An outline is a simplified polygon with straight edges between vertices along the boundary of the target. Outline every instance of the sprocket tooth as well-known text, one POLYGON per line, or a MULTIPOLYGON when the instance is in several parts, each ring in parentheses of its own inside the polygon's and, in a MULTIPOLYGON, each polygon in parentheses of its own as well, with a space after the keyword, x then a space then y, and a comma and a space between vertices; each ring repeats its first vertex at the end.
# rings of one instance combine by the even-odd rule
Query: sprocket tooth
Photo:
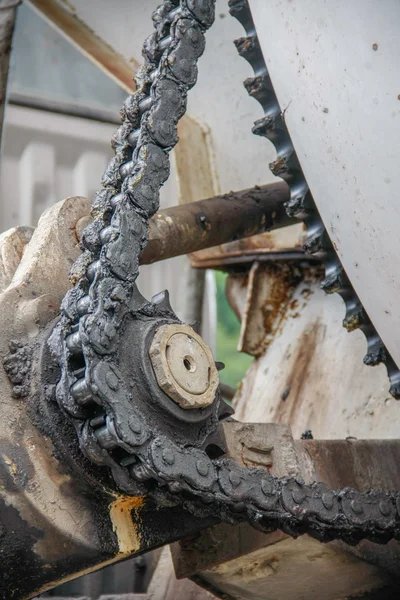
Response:
POLYGON ((327 273, 325 278, 321 284, 321 288, 328 294, 339 293, 344 287, 346 283, 346 276, 343 268, 341 265, 337 265, 331 272, 327 273))
POLYGON ((356 301, 352 302, 346 301, 346 314, 344 319, 342 323, 344 328, 349 332, 354 331, 359 328, 366 323, 367 317, 364 309, 361 303, 357 297, 356 301))
POLYGON ((279 108, 275 113, 271 110, 263 117, 255 122, 251 132, 254 134, 269 139, 276 146, 289 146, 290 142, 279 108))
POLYGON ((194 321, 188 325, 190 325, 190 326, 197 334, 201 335, 201 322, 199 321, 194 321))
POLYGON ((253 77, 248 77, 244 82, 244 86, 249 95, 254 98, 264 107, 270 104, 271 100, 275 100, 275 95, 271 87, 271 81, 269 76, 265 71, 265 73, 257 75, 253 77))
POLYGON ((368 366, 376 366, 382 363, 386 363, 388 359, 387 351, 381 339, 380 339, 378 334, 374 340, 368 340, 368 351, 363 360, 364 364, 368 366))
POLYGON ((219 421, 225 420, 235 414, 235 411, 233 407, 229 404, 222 398, 221 397, 218 416, 219 421))
POLYGON ((391 384, 389 392, 396 400, 400 400, 400 372, 393 360, 389 358, 386 363, 387 368, 390 380, 390 384, 391 384))
POLYGON ((263 58, 257 35, 255 33, 250 35, 236 39, 234 42, 240 56, 249 62, 255 71, 257 69, 258 65, 263 63, 263 58))
POLYGON ((228 3, 229 11, 230 15, 237 19, 242 25, 247 30, 248 25, 252 23, 252 18, 250 9, 247 0, 229 0, 228 3))
POLYGON ((168 290, 164 290, 152 296, 151 301, 152 303, 157 305, 157 306, 170 312, 174 312, 173 311, 170 301, 170 295, 168 290))
POLYGON ((302 245, 303 250, 307 254, 318 254, 324 251, 326 247, 326 241, 327 241, 325 229, 322 227, 315 232, 310 236, 307 239, 302 245))

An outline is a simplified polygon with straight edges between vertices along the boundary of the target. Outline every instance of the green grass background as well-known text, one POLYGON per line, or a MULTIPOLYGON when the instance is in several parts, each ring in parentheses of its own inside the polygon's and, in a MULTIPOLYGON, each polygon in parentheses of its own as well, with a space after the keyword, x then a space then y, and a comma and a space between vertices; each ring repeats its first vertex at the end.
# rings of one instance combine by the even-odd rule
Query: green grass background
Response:
POLYGON ((223 382, 234 387, 237 387, 254 357, 238 352, 236 349, 239 337, 240 328, 240 324, 236 316, 230 307, 226 298, 225 291, 225 285, 227 274, 217 271, 215 273, 216 280, 217 296, 217 360, 225 363, 225 369, 220 372, 220 377, 223 382))

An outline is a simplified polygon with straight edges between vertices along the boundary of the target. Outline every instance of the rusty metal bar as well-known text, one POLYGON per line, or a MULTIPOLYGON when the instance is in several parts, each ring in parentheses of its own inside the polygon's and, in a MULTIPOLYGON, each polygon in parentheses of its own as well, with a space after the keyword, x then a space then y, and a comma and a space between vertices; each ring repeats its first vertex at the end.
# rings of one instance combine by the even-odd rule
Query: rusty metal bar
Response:
POLYGON ((303 261, 307 264, 317 264, 321 261, 317 258, 306 254, 301 248, 293 249, 288 249, 280 251, 273 251, 263 248, 258 250, 237 252, 228 256, 217 256, 202 260, 193 260, 191 265, 195 268, 206 269, 229 270, 237 266, 248 268, 255 262, 265 263, 272 262, 276 263, 280 262, 287 263, 303 261))
POLYGON ((135 89, 135 84, 133 78, 133 73, 139 65, 133 58, 129 63, 93 31, 88 25, 78 18, 72 3, 55 0, 30 0, 29 4, 76 47, 128 93, 132 93, 135 89))
POLYGON ((149 227, 150 241, 141 256, 141 264, 147 264, 204 249, 247 237, 296 223, 295 219, 287 216, 284 205, 289 198, 289 192, 286 183, 281 182, 248 189, 174 207, 159 212, 150 220, 149 227))

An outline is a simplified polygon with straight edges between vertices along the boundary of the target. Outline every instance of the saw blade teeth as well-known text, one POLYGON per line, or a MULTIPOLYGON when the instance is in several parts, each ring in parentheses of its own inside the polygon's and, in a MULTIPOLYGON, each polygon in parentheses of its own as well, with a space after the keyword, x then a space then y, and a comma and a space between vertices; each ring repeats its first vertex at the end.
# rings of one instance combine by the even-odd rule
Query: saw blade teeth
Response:
POLYGON ((346 306, 346 314, 344 319, 342 323, 344 328, 349 332, 354 331, 359 328, 366 323, 366 314, 362 305, 359 301, 350 303, 345 302, 346 306))
POLYGON ((396 397, 400 397, 400 372, 384 346, 361 304, 343 268, 322 222, 301 168, 285 122, 285 111, 281 111, 258 40, 250 8, 247 0, 228 0, 229 11, 243 26, 247 35, 235 42, 240 55, 248 61, 253 68, 255 75, 246 79, 244 85, 249 94, 259 102, 264 111, 264 117, 256 121, 253 128, 253 133, 267 138, 274 144, 278 158, 269 165, 273 174, 285 180, 290 188, 291 197, 285 206, 289 216, 295 216, 306 225, 307 237, 303 247, 308 253, 316 255, 325 262, 325 279, 320 285, 327 294, 339 293, 345 302, 346 314, 343 323, 348 332, 360 328, 364 333, 368 343, 368 351, 364 360, 365 364, 376 364, 385 362, 391 383, 390 393, 396 397))
POLYGON ((251 12, 248 4, 247 0, 229 0, 228 5, 230 14, 240 22, 245 29, 247 29, 247 24, 252 22, 251 12))
MULTIPOLYGON (((271 87, 271 82, 269 76, 265 70, 263 73, 253 77, 248 77, 244 82, 244 86, 248 94, 259 102, 263 108, 270 105, 271 100, 274 101, 274 93, 271 87)), ((277 108, 279 113, 280 111, 279 106, 277 108)))
POLYGON ((271 171, 275 176, 280 177, 289 184, 295 181, 296 177, 299 173, 298 172, 298 162, 297 157, 295 153, 292 149, 288 149, 288 150, 279 155, 277 159, 269 164, 269 167, 271 171))
POLYGON ((275 111, 270 110, 265 116, 255 122, 251 132, 257 135, 269 139, 274 145, 278 145, 281 147, 290 146, 290 141, 287 134, 286 128, 284 125, 279 109, 275 111))
POLYGON ((311 218, 311 217, 316 211, 308 187, 304 181, 300 181, 297 186, 291 186, 291 196, 289 201, 285 203, 285 208, 288 216, 294 217, 300 220, 305 221, 311 218))
POLYGON ((257 71, 263 63, 263 57, 257 36, 254 32, 253 34, 233 40, 240 56, 244 58, 248 61, 255 71, 257 71))
POLYGON ((340 293, 343 287, 343 270, 332 273, 325 277, 321 284, 321 287, 327 294, 340 293))
POLYGON ((307 237, 307 239, 302 245, 303 250, 308 254, 318 254, 324 251, 326 247, 327 242, 325 228, 321 228, 311 235, 307 237))
POLYGON ((376 366, 382 363, 385 363, 387 359, 387 352, 385 347, 383 343, 379 337, 378 339, 370 341, 368 345, 368 351, 363 360, 364 364, 371 366, 376 366))
POLYGON ((389 392, 396 400, 400 400, 400 372, 393 360, 389 357, 386 365, 391 384, 389 392))

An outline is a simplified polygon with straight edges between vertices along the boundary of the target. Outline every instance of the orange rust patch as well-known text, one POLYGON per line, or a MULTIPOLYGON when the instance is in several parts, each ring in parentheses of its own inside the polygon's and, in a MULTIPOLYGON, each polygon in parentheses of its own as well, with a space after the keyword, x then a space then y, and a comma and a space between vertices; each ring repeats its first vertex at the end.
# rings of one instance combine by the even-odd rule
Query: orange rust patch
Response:
POLYGON ((119 498, 112 504, 119 507, 121 511, 128 510, 137 510, 143 507, 145 503, 145 497, 137 497, 134 496, 130 497, 125 497, 119 498))
POLYGON ((302 273, 295 266, 287 264, 282 265, 271 263, 251 268, 253 277, 249 279, 248 296, 242 326, 241 336, 238 349, 257 357, 264 352, 280 330, 287 313, 287 309, 302 273))
POLYGON ((110 506, 110 517, 113 524, 113 529, 117 536, 118 540, 120 554, 128 555, 139 550, 141 546, 140 523, 140 510, 145 506, 145 497, 138 497, 130 496, 117 498, 110 506))

